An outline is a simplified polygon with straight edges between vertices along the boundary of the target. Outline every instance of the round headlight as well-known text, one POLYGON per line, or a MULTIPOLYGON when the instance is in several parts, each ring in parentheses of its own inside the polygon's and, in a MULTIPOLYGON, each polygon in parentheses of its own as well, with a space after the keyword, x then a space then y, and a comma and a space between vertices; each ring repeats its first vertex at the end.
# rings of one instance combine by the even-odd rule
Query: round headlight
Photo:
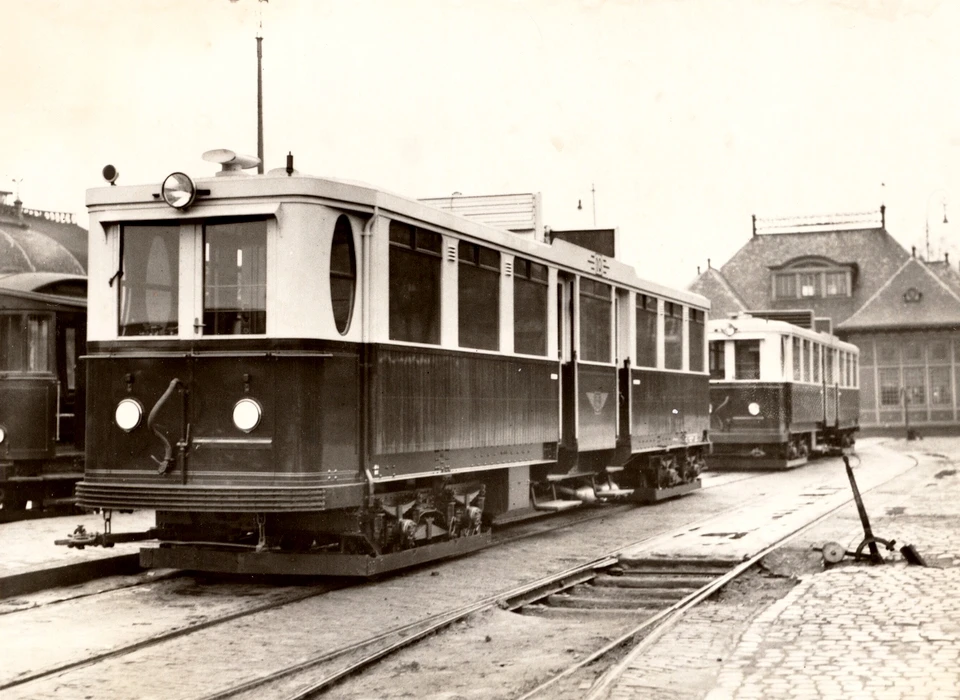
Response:
POLYGON ((139 401, 129 398, 125 398, 118 403, 115 412, 115 420, 117 425, 124 431, 129 432, 136 428, 140 423, 143 415, 143 408, 139 401))
POLYGON ((250 432, 256 428, 259 424, 262 416, 262 409, 260 405, 256 400, 248 398, 243 398, 236 403, 233 409, 233 421, 237 428, 244 432, 250 432))
POLYGON ((760 412, 760 408, 759 404, 755 402, 751 402, 747 408, 749 413, 753 416, 757 416, 760 412))
POLYGON ((180 209, 184 209, 190 206, 193 202, 196 196, 196 187, 192 179, 187 175, 181 172, 174 172, 166 177, 162 184, 161 191, 161 195, 164 201, 173 208, 180 209))
POLYGON ((1 426, 0 427, 0 444, 1 442, 2 444, 5 439, 6 435, 6 433, 5 429, 1 426))

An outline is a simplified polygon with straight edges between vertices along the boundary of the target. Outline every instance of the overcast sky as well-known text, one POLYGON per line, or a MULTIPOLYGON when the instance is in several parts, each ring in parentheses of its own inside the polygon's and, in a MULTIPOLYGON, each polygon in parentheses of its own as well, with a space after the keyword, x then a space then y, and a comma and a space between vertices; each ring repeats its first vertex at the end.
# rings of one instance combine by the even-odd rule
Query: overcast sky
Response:
POLYGON ((960 217, 960 3, 934 0, 381 0, 83 0, 0 0, 0 64, 5 68, 0 115, 0 190, 17 190, 28 207, 76 212, 85 226, 84 189, 100 185, 103 164, 117 165, 121 184, 159 182, 174 169, 205 177, 217 169, 199 156, 214 147, 256 155, 256 31, 262 9, 266 168, 282 167, 288 150, 303 173, 361 180, 412 197, 540 191, 545 222, 554 228, 590 227, 596 225, 620 228, 621 258, 651 280, 686 286, 709 257, 720 266, 750 238, 751 215, 780 216, 873 210, 886 202, 888 230, 906 247, 916 244, 923 252, 928 217, 933 252, 952 249, 960 217), (943 225, 943 200, 953 222, 943 225))

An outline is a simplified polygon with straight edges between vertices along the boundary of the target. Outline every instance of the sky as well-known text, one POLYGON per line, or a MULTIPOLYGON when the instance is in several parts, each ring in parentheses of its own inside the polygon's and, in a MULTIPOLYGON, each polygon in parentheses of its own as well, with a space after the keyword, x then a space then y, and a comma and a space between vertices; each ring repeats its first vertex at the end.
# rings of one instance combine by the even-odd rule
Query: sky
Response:
POLYGON ((544 222, 553 228, 618 227, 621 259, 649 280, 685 287, 708 262, 719 268, 751 237, 751 218, 876 211, 885 203, 887 230, 905 247, 960 261, 960 4, 949 0, 284 0, 0 0, 0 60, 4 108, 0 110, 0 189, 18 193, 26 207, 73 212, 86 227, 85 189, 103 185, 100 172, 108 162, 119 168, 119 184, 158 183, 175 169, 203 178, 218 169, 200 156, 215 147, 256 155, 256 32, 263 33, 265 168, 282 167, 288 150, 302 173, 363 181, 409 197, 540 192, 544 222))

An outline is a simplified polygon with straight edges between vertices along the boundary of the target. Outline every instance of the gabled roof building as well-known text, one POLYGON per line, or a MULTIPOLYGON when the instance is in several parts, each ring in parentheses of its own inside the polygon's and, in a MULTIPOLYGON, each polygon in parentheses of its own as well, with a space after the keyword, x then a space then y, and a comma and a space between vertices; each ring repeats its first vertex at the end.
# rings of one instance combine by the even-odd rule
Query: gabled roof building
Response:
POLYGON ((811 311, 819 328, 828 329, 860 348, 861 424, 866 432, 902 431, 908 422, 911 428, 941 431, 960 428, 960 272, 947 261, 924 261, 902 247, 885 229, 885 209, 881 207, 879 214, 800 220, 754 219, 753 236, 719 271, 709 267, 689 287, 711 299, 714 319, 741 310, 762 312, 766 314, 811 311), (730 299, 740 299, 745 309, 737 309, 730 299))

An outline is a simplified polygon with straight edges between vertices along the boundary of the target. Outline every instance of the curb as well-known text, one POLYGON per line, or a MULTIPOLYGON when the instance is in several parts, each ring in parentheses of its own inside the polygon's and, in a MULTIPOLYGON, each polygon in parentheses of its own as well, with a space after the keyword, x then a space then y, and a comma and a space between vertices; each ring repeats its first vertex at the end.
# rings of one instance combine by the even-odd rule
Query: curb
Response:
POLYGON ((140 572, 139 553, 133 553, 104 558, 5 576, 0 578, 0 599, 37 592, 54 587, 80 584, 106 576, 135 574, 140 572))

